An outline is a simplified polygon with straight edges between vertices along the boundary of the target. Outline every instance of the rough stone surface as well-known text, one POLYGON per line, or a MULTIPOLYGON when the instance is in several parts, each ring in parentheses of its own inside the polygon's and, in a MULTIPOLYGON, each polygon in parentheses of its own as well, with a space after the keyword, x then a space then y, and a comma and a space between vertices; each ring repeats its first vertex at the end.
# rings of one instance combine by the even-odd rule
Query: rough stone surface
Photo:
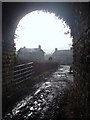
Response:
POLYGON ((87 5, 85 5, 81 3, 79 7, 78 5, 75 9, 75 26, 76 26, 74 35, 73 46, 73 56, 74 62, 73 60, 74 76, 74 82, 73 89, 70 95, 69 101, 70 102, 68 103, 72 105, 68 105, 70 111, 68 113, 69 117, 74 118, 78 118, 76 117, 83 118, 90 118, 90 108, 87 106, 90 106, 89 98, 90 94, 90 88, 89 90, 90 85, 90 81, 89 83, 90 77, 90 43, 89 38, 90 40, 89 33, 90 35, 89 20, 89 4, 87 5))
POLYGON ((20 19, 27 13, 36 9, 43 9, 51 11, 56 13, 56 14, 61 16, 69 25, 71 29, 72 33, 71 33, 74 38, 73 43, 73 50, 74 56, 73 54, 74 59, 73 63, 74 69, 74 82, 73 89, 71 93, 71 96, 69 100, 70 101, 69 106, 70 109, 68 115, 70 117, 74 117, 72 118, 79 116, 80 118, 83 117, 90 117, 90 108, 87 106, 90 106, 90 78, 89 80, 90 76, 90 24, 89 20, 90 16, 89 10, 90 11, 89 6, 90 8, 89 3, 58 3, 60 4, 54 3, 40 3, 42 4, 36 3, 32 3, 31 5, 28 3, 3 3, 3 14, 2 19, 3 23, 2 24, 3 26, 2 31, 3 35, 2 38, 3 38, 2 42, 3 54, 2 52, 3 62, 2 67, 3 73, 2 71, 3 83, 3 96, 7 96, 12 92, 11 90, 13 75, 14 56, 15 50, 14 39, 13 41, 14 36, 14 32, 17 25, 20 19), (72 97, 73 94, 73 99, 72 97))

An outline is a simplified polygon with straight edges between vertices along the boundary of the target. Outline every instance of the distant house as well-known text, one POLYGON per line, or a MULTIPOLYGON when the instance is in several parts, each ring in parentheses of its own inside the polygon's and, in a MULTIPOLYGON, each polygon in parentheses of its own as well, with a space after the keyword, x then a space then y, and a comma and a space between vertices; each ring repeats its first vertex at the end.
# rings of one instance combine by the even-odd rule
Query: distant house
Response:
POLYGON ((56 48, 55 47, 55 52, 53 53, 51 57, 52 57, 52 61, 59 62, 61 63, 59 64, 72 64, 73 60, 73 51, 71 50, 59 50, 56 48))
POLYGON ((43 61, 44 59, 44 53, 46 53, 42 50, 40 44, 38 48, 31 48, 33 49, 22 47, 24 48, 20 48, 17 52, 17 57, 21 60, 34 61, 43 61))

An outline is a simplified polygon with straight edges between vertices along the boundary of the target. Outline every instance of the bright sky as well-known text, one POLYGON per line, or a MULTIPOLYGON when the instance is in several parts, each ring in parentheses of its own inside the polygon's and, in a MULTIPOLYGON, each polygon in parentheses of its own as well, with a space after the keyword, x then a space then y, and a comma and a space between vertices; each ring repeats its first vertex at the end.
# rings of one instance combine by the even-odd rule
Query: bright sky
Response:
POLYGON ((25 46, 27 48, 37 48, 39 44, 40 46, 41 44, 41 48, 47 53, 49 53, 54 52, 55 48, 62 49, 70 49, 69 43, 70 44, 72 44, 72 38, 70 36, 71 30, 70 30, 68 25, 62 20, 64 19, 58 19, 60 18, 56 17, 54 13, 44 12, 46 11, 42 11, 36 10, 38 11, 34 11, 30 13, 29 13, 22 18, 19 23, 15 32, 15 36, 16 50, 18 50, 20 48, 25 46), (66 33, 65 32, 67 33, 69 30, 69 34, 64 34, 66 33))

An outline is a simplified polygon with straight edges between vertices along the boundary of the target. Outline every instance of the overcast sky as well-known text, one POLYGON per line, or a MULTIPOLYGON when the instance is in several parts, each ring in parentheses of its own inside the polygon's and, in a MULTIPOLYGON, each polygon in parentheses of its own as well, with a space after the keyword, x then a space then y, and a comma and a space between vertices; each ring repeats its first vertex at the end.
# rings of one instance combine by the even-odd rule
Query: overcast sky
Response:
POLYGON ((60 18, 56 17, 54 13, 52 13, 46 12, 48 13, 41 11, 34 11, 30 13, 23 17, 20 21, 15 32, 16 36, 15 40, 16 46, 16 50, 18 50, 20 48, 25 46, 27 48, 37 48, 39 44, 40 46, 41 44, 42 49, 47 53, 55 52, 54 51, 55 48, 62 49, 70 49, 70 44, 72 44, 72 38, 70 38, 70 32, 71 32, 68 25, 62 20, 64 19, 58 19, 60 18), (68 33, 69 31, 69 34, 64 34, 67 33, 68 33))

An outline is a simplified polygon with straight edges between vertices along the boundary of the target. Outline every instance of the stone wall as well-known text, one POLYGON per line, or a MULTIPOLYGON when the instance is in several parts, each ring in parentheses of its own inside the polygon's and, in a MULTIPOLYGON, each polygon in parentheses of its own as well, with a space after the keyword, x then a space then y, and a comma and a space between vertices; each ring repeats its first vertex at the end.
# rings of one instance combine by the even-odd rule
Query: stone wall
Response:
MULTIPOLYGON (((73 55, 74 59, 73 63, 74 69, 74 83, 72 92, 70 94, 69 100, 68 111, 67 113, 68 117, 76 118, 77 117, 83 118, 84 117, 90 117, 90 73, 90 25, 89 20, 90 16, 89 9, 89 3, 69 3, 61 4, 61 7, 58 5, 52 3, 52 7, 49 2, 50 7, 48 5, 46 9, 51 9, 52 12, 55 6, 58 16, 60 14, 61 16, 65 18, 67 22, 70 26, 72 32, 73 38, 74 36, 73 45, 73 55), (62 7, 64 4, 66 6, 62 7), (69 5, 70 4, 70 6, 67 6, 67 4, 69 5)), ((12 91, 12 86, 13 72, 14 60, 15 46, 13 38, 14 38, 14 33, 17 22, 24 14, 28 13, 30 7, 28 3, 28 5, 22 4, 13 3, 7 4, 7 3, 3 5, 2 20, 3 21, 2 26, 3 26, 2 31, 2 58, 2 77, 3 83, 2 81, 3 87, 3 99, 8 96, 9 98, 9 96, 12 91)), ((5 104, 4 100, 3 102, 4 106, 5 104)), ((36 4, 34 7, 35 7, 38 5, 36 4)), ((33 6, 32 9, 33 11, 33 6)))
POLYGON ((78 4, 80 5, 75 6, 75 27, 76 27, 74 32, 73 49, 73 54, 74 62, 73 60, 74 74, 74 81, 73 88, 71 92, 69 97, 68 112, 68 117, 73 118, 90 118, 90 37, 89 18, 89 4, 83 3, 78 4))
POLYGON ((5 107, 7 103, 7 99, 10 95, 12 92, 12 86, 13 72, 14 64, 15 48, 15 44, 13 39, 14 31, 13 27, 13 23, 10 22, 10 17, 8 13, 7 14, 7 9, 4 9, 5 5, 4 7, 2 3, 2 10, 3 8, 2 13, 2 27, 3 25, 2 30, 2 103, 3 101, 2 108, 2 113, 3 111, 3 110, 5 107))

